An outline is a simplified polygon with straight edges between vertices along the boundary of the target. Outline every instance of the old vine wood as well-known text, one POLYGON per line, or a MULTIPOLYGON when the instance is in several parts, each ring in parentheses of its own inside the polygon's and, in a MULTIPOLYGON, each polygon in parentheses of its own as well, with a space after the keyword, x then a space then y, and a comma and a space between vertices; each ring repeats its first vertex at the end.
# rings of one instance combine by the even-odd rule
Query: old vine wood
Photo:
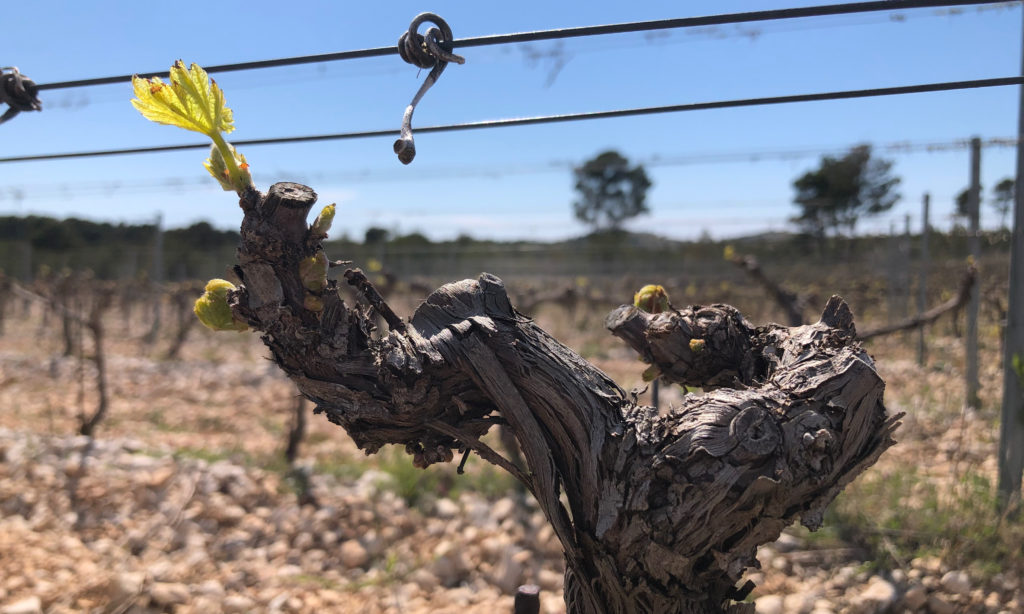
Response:
POLYGON ((564 548, 566 564, 565 598, 569 614, 630 613, 753 612, 752 604, 733 603, 745 569, 756 566, 756 546, 775 540, 783 528, 798 520, 812 529, 820 526, 825 506, 891 444, 897 418, 887 416, 882 400, 884 386, 866 352, 857 343, 850 309, 834 296, 816 325, 752 327, 732 306, 716 305, 650 315, 626 305, 608 315, 607 327, 659 368, 666 380, 709 389, 660 415, 515 310, 500 279, 490 274, 445 285, 432 293, 407 322, 395 315, 358 269, 346 271, 345 280, 363 294, 369 307, 345 305, 333 280, 322 293, 322 311, 306 309, 298 262, 322 250, 321 237, 311 234, 305 219, 317 196, 306 185, 278 183, 265 195, 251 189, 240 197, 244 214, 236 271, 242 283, 228 298, 234 314, 261 333, 276 362, 328 419, 342 427, 369 454, 388 444, 402 444, 420 467, 451 460, 457 451, 470 450, 511 472, 536 498, 564 548), (526 466, 515 465, 482 442, 481 437, 495 425, 508 425, 518 441, 526 466), (372 325, 378 315, 390 330, 375 332, 372 325))

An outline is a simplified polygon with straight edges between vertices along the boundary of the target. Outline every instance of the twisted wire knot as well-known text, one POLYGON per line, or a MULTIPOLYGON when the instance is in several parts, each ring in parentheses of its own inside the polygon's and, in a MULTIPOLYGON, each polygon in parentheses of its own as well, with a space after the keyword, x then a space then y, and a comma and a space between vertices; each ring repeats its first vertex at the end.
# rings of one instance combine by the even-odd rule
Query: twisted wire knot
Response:
POLYGON ((0 118, 0 125, 22 111, 39 111, 43 108, 37 96, 38 90, 35 82, 21 74, 16 67, 0 67, 0 103, 6 103, 9 108, 0 118))
POLYGON ((409 29, 400 36, 398 44, 399 53, 403 60, 422 69, 431 68, 440 62, 454 62, 460 64, 464 63, 465 59, 452 53, 453 47, 453 34, 451 28, 444 19, 433 13, 425 12, 416 16, 410 24, 409 29), (431 27, 423 34, 419 34, 418 29, 425 22, 431 22, 437 26, 431 27))
POLYGON ((426 92, 438 79, 449 62, 463 64, 466 59, 453 53, 453 34, 447 22, 436 14, 427 12, 417 15, 412 21, 407 31, 399 37, 398 50, 403 60, 422 69, 433 68, 404 112, 400 138, 395 141, 393 148, 402 164, 410 164, 415 156, 415 148, 411 126, 412 116, 416 106, 426 92), (431 22, 437 27, 430 27, 423 35, 419 34, 418 29, 425 22, 431 22))

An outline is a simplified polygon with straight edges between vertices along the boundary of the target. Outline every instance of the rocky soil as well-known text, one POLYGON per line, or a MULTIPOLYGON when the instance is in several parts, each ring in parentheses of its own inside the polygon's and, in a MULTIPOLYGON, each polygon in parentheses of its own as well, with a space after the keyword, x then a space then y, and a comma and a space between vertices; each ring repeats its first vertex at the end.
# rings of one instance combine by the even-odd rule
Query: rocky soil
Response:
MULTIPOLYGON (((10 321, 0 346, 0 614, 197 612, 510 613, 516 586, 532 582, 542 587, 542 612, 561 613, 562 560, 556 539, 537 509, 521 495, 446 488, 410 499, 402 494, 402 476, 359 454, 340 430, 313 416, 299 465, 316 503, 300 503, 301 483, 278 460, 295 390, 265 362, 258 341, 249 336, 195 331, 179 362, 160 361, 131 334, 112 335, 108 350, 112 407, 95 440, 73 436, 77 415, 95 403, 94 373, 88 360, 59 356, 59 341, 35 316, 20 327, 10 321)), ((933 554, 904 559, 897 553, 882 566, 858 543, 822 540, 795 528, 759 553, 762 569, 748 575, 758 585, 751 597, 761 613, 1024 612, 1024 582, 1012 566, 984 574, 939 546, 933 554)), ((994 476, 994 429, 991 411, 961 411, 957 364, 952 360, 918 368, 895 339, 872 348, 889 383, 889 408, 910 413, 897 437, 901 442, 863 477, 883 481, 913 466, 935 483, 953 488, 964 467, 994 476)), ((641 367, 612 341, 602 341, 598 363, 626 386, 639 385, 641 367)), ((958 341, 936 340, 935 356, 955 355, 958 341)), ((453 480, 454 468, 431 468, 453 480)), ((917 507, 912 495, 897 504, 917 507)), ((484 463, 473 458, 470 474, 484 463)), ((984 376, 997 377, 990 363, 984 376)))

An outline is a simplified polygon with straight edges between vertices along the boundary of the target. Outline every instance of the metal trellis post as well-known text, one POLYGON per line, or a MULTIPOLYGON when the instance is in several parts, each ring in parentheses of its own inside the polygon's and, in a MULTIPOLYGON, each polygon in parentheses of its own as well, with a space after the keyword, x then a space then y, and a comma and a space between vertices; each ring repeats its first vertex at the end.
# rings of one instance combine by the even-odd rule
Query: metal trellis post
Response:
MULTIPOLYGON (((980 389, 978 366, 978 318, 980 298, 979 283, 975 283, 972 287, 967 309, 966 336, 966 393, 965 402, 968 407, 978 408, 980 404, 978 394, 980 389)), ((969 233, 968 240, 970 256, 976 266, 980 266, 980 229, 979 218, 980 196, 980 167, 981 143, 979 137, 974 137, 971 141, 970 183, 968 200, 969 214, 969 233)))
MULTIPOLYGON (((929 240, 930 228, 929 224, 930 194, 926 192, 923 197, 919 276, 918 291, 918 315, 922 315, 927 308, 927 279, 930 266, 929 257, 929 240)), ((918 364, 925 367, 927 359, 927 348, 925 338, 925 327, 921 326, 918 330, 918 364)))
MULTIPOLYGON (((1015 198, 1010 264, 1009 297, 1005 334, 1003 367, 1004 377, 1000 435, 998 491, 1001 505, 1005 507, 1020 500, 1022 476, 1024 472, 1024 187, 1024 92, 1024 86, 1020 90, 1015 198)), ((1022 74, 1024 74, 1024 49, 1022 49, 1022 74)), ((1024 47, 1024 24, 1022 24, 1022 47, 1024 47)))

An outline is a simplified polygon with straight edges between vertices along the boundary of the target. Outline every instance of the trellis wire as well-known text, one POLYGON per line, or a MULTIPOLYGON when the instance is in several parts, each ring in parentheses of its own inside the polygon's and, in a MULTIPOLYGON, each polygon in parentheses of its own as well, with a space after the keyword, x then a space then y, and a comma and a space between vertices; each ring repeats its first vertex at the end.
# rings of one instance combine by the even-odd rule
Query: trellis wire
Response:
MULTIPOLYGON (((795 103, 885 96, 1007 86, 1024 84, 1024 77, 1009 77, 891 87, 741 99, 601 111, 492 120, 420 127, 416 133, 435 133, 499 127, 522 126, 678 112, 795 103)), ((49 160, 178 151, 209 148, 209 143, 185 144, 114 149, 4 157, 0 157, 0 163, 49 160)), ((232 141, 235 146, 263 145, 395 136, 394 129, 243 140, 232 141)))
MULTIPOLYGON (((872 12, 973 5, 1000 4, 999 0, 877 0, 873 1, 693 17, 565 28, 454 39, 453 46, 457 48, 474 47, 648 31, 816 17, 843 15, 872 12)), ((260 69, 312 63, 370 58, 398 54, 398 47, 390 46, 321 54, 216 65, 205 67, 207 73, 260 69)), ((134 76, 148 77, 164 75, 167 71, 161 71, 65 81, 37 85, 39 91, 111 84, 129 81, 134 76)))

